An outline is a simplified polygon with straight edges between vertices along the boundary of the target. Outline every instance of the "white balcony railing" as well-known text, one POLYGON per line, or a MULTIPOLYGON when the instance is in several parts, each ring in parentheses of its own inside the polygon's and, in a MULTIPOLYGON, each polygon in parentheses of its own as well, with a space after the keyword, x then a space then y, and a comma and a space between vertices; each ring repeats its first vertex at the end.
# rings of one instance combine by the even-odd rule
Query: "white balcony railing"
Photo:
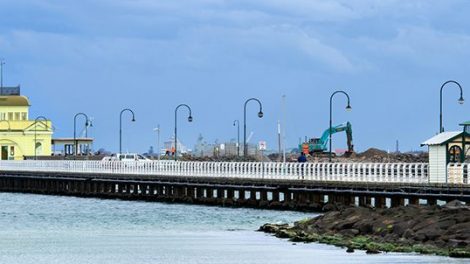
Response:
MULTIPOLYGON (((106 175, 113 174, 117 176, 121 175, 158 176, 191 177, 204 177, 277 180, 333 181, 350 182, 377 182, 400 183, 428 183, 428 164, 424 163, 305 163, 243 162, 212 162, 160 161, 137 162, 103 161, 27 161, 0 161, 0 171, 54 172, 75 173, 93 173, 106 175)), ((466 171, 467 165, 459 167, 452 167, 452 170, 466 171)), ((462 175, 462 183, 464 178, 462 175)))

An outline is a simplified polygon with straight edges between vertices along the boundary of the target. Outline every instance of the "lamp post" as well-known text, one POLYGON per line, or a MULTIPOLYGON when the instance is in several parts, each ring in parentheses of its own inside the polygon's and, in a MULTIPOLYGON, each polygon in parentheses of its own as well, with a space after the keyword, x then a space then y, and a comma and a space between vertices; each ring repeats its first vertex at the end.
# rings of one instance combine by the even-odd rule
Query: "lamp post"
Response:
POLYGON ((258 113, 258 117, 261 118, 263 117, 262 107, 262 103, 256 98, 251 98, 247 100, 246 100, 244 104, 244 157, 246 158, 248 154, 247 148, 246 133, 246 109, 248 102, 253 101, 254 101, 258 102, 260 109, 258 113))
POLYGON ((329 162, 333 161, 332 160, 332 104, 333 98, 336 94, 340 93, 344 94, 347 98, 347 103, 346 110, 349 111, 352 109, 350 105, 350 98, 348 94, 346 92, 342 91, 335 91, 330 97, 330 109, 329 128, 329 162))
POLYGON ((122 152, 122 117, 124 112, 130 112, 132 115, 132 122, 135 122, 135 116, 134 112, 130 109, 126 108, 127 109, 123 109, 120 113, 120 120, 119 137, 119 154, 123 153, 122 152))
POLYGON ((174 142, 174 149, 175 147, 174 159, 176 162, 177 158, 177 142, 178 144, 177 137, 177 112, 180 107, 186 107, 188 110, 189 111, 188 122, 192 122, 193 121, 192 112, 191 108, 186 104, 179 104, 175 109, 175 120, 174 137, 175 135, 174 142))
POLYGON ((440 128, 439 132, 441 133, 444 132, 443 124, 442 109, 442 92, 444 87, 449 83, 453 83, 457 85, 459 87, 460 91, 460 98, 458 99, 458 103, 461 104, 465 103, 464 102, 463 94, 463 90, 460 84, 457 82, 453 80, 450 80, 443 83, 440 89, 440 128))
POLYGON ((88 127, 89 123, 89 119, 87 115, 84 113, 77 113, 74 117, 74 156, 77 156, 78 152, 78 146, 76 138, 76 121, 78 116, 81 116, 85 117, 85 127, 88 127))
MULTIPOLYGON (((89 127, 93 127, 93 117, 90 117, 88 121, 88 123, 85 127, 85 138, 88 138, 88 129, 89 127)), ((86 147, 85 154, 89 155, 88 154, 90 150, 89 148, 89 144, 87 144, 86 147)))
POLYGON ((237 126, 237 155, 239 158, 240 154, 240 126, 238 118, 237 120, 234 120, 233 125, 234 126, 238 125, 237 126))
POLYGON ((34 160, 37 160, 37 142, 37 129, 36 125, 39 120, 41 120, 45 121, 46 128, 47 130, 47 121, 48 121, 46 117, 42 116, 38 116, 35 120, 34 125, 35 126, 34 129, 34 160))

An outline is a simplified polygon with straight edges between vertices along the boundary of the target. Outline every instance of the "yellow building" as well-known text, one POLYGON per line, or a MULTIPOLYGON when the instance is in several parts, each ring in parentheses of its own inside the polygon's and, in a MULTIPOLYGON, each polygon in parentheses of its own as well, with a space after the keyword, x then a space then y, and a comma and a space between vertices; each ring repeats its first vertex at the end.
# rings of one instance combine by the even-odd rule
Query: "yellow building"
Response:
POLYGON ((0 160, 22 160, 26 156, 51 156, 51 144, 53 131, 52 128, 52 123, 44 118, 38 118, 30 120, 29 113, 30 103, 27 97, 21 96, 19 87, 0 87, 0 160))

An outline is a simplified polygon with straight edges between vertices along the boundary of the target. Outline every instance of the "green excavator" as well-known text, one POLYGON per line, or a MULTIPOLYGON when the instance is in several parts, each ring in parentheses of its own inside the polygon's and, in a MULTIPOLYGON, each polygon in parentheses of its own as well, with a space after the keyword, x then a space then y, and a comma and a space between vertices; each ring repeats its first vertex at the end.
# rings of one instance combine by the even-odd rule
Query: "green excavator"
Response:
MULTIPOLYGON (((312 155, 324 153, 328 151, 329 129, 326 129, 322 134, 321 138, 312 138, 303 144, 299 145, 299 148, 303 153, 312 155)), ((350 123, 351 122, 348 122, 335 126, 331 128, 331 134, 342 132, 346 132, 348 149, 344 155, 349 155, 354 152, 353 146, 352 135, 352 127, 350 123)))

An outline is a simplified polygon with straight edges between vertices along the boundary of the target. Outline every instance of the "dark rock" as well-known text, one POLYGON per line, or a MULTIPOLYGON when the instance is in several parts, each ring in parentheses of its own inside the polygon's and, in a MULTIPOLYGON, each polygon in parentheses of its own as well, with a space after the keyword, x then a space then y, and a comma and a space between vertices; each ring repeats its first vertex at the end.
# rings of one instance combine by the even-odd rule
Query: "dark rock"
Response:
POLYGON ((379 250, 375 249, 368 249, 366 252, 366 254, 380 254, 381 252, 379 250))
POLYGON ((461 202, 458 200, 454 200, 450 202, 449 202, 442 206, 446 208, 459 207, 464 207, 465 205, 461 202))
POLYGON ((282 229, 288 228, 288 224, 266 224, 262 226, 257 230, 259 231, 267 233, 275 233, 282 229))
POLYGON ((340 235, 344 236, 353 237, 359 234, 359 231, 356 229, 344 229, 339 232, 340 235))
POLYGON ((271 233, 275 233, 277 237, 288 238, 293 241, 325 243, 348 248, 350 250, 358 249, 367 250, 368 255, 383 252, 406 252, 413 251, 424 254, 452 255, 456 257, 467 257, 470 251, 470 207, 454 202, 441 207, 437 206, 404 206, 386 209, 351 208, 337 203, 330 203, 324 206, 323 210, 331 210, 320 216, 295 223, 293 227, 285 225, 266 225, 259 229, 271 233))
POLYGON ((355 252, 354 248, 348 247, 346 251, 348 253, 354 253, 355 252))
POLYGON ((450 257, 459 258, 470 258, 470 251, 461 249, 454 249, 450 251, 449 254, 450 257))

